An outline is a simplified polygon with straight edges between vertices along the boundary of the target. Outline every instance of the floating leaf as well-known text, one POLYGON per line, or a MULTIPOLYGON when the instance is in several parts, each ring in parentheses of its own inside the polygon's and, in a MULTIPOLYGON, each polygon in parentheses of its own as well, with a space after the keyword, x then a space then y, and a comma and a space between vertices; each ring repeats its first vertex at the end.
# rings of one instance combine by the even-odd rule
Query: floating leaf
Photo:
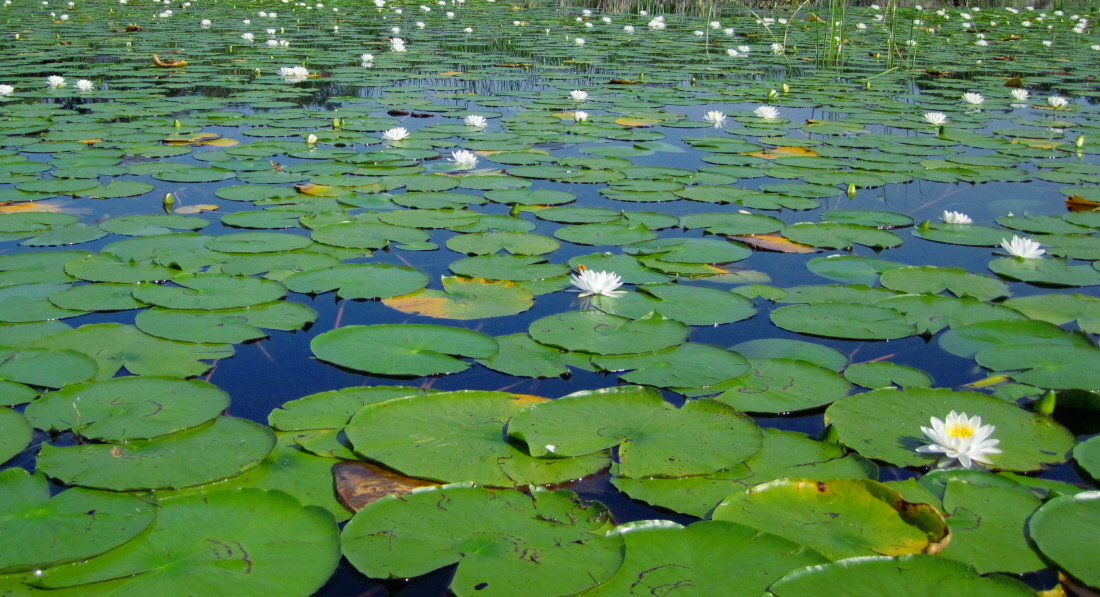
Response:
POLYGON ((601 505, 583 503, 568 491, 540 492, 531 497, 514 490, 491 490, 475 487, 446 486, 395 498, 384 498, 360 510, 343 529, 342 542, 345 556, 361 573, 380 578, 417 576, 454 563, 459 564, 449 588, 459 597, 496 597, 522 594, 532 597, 550 597, 578 592, 609 579, 622 564, 622 538, 605 532, 611 527, 609 513, 601 505))
POLYGON ((286 293, 286 288, 278 282, 258 278, 217 274, 181 274, 170 279, 175 286, 145 284, 135 287, 133 294, 138 301, 171 309, 211 310, 249 307, 281 299, 286 293))
POLYGON ((403 295, 384 299, 383 304, 402 312, 437 318, 466 320, 513 315, 528 310, 533 304, 533 294, 510 281, 493 281, 477 278, 445 277, 441 278, 445 290, 426 289, 403 295))
POLYGON ((587 311, 573 311, 541 318, 529 326, 529 333, 538 342, 572 351, 588 352, 601 355, 626 354, 656 351, 680 344, 686 340, 688 329, 684 324, 655 313, 633 320, 604 313, 587 311))
POLYGON ((914 326, 903 319, 898 311, 877 306, 835 302, 823 302, 805 305, 794 305, 779 308, 772 312, 771 317, 773 323, 782 328, 801 333, 832 337, 855 339, 880 339, 884 340, 902 338, 912 335, 916 332, 914 326))
POLYGON ((380 324, 367 326, 359 325, 343 327, 323 333, 312 340, 311 349, 318 358, 344 367, 383 375, 418 376, 458 372, 468 368, 469 364, 447 355, 467 356, 474 358, 488 358, 497 352, 497 343, 490 337, 473 331, 443 326, 416 324, 380 324))
POLYGON ((849 393, 851 385, 837 373, 809 362, 784 358, 756 360, 752 363, 752 370, 736 378, 710 389, 723 391, 714 399, 746 412, 785 413, 819 407, 836 401, 849 393))
POLYGON ((288 301, 277 301, 244 308, 209 310, 190 310, 151 308, 138 313, 134 324, 144 333, 171 340, 199 343, 220 343, 233 344, 266 337, 268 333, 264 329, 291 331, 300 329, 316 320, 317 314, 310 306, 288 301))
POLYGON ((1100 586, 1100 573, 1094 565, 1097 557, 1097 544, 1091 540, 1100 530, 1100 492, 1090 491, 1070 496, 1056 497, 1039 508, 1028 522, 1029 535, 1034 540, 1040 551, 1060 568, 1092 587, 1100 586))
POLYGON ((908 293, 918 293, 937 294, 946 290, 959 297, 969 296, 986 301, 1008 296, 1009 292, 1007 285, 1000 281, 989 277, 968 273, 963 268, 942 268, 931 266, 911 266, 890 269, 882 273, 880 280, 884 287, 908 293))
POLYGON ((613 371, 635 370, 619 376, 622 380, 631 383, 667 388, 695 388, 713 385, 737 376, 749 369, 749 363, 741 355, 705 344, 688 343, 680 346, 651 353, 593 357, 592 362, 601 369, 613 371))
POLYGON ((45 387, 57 388, 85 381, 95 376, 98 370, 96 362, 89 356, 77 351, 61 349, 55 350, 40 348, 24 348, 20 349, 0 347, 0 378, 16 382, 45 387))
POLYGON ((23 414, 7 408, 0 408, 0 464, 2 464, 21 452, 25 449, 32 439, 33 433, 31 426, 23 414))
POLYGON ((388 298, 413 292, 427 285, 428 277, 420 271, 411 268, 382 263, 357 264, 336 265, 332 267, 303 271, 290 276, 283 281, 289 290, 296 292, 316 294, 336 290, 339 297, 346 299, 388 298))

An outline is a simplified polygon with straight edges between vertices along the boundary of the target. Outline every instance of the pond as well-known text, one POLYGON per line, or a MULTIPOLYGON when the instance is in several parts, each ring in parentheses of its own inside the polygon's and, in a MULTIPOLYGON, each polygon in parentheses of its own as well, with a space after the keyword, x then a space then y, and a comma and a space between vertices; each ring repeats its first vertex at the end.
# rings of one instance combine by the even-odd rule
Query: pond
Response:
POLYGON ((495 0, 355 3, 4 0, 0 13, 0 335, 0 594, 13 596, 604 595, 865 595, 1035 595, 1035 590, 1100 588, 1096 535, 1100 532, 1100 354, 1093 335, 1100 332, 1100 123, 1096 8, 796 5, 763 11, 727 4, 588 6, 495 0))

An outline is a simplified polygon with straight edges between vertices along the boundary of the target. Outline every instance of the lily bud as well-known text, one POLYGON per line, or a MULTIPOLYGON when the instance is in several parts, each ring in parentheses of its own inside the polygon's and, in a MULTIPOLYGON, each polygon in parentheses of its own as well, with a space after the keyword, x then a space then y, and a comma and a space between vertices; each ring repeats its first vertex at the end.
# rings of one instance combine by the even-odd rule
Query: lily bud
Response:
POLYGON ((1075 147, 1080 148, 1084 146, 1085 142, 1085 136, 1086 135, 1082 134, 1076 138, 1075 143, 1075 147))
POLYGON ((175 119, 173 123, 173 125, 176 129, 177 128, 181 127, 181 122, 177 119, 175 119))
POLYGON ((946 138, 946 127, 945 125, 941 125, 938 130, 937 136, 942 139, 942 138, 946 138))
POLYGON ((1048 390, 1042 397, 1032 403, 1032 410, 1036 413, 1049 416, 1054 412, 1056 403, 1056 393, 1052 390, 1048 390))
POLYGON ((854 183, 848 183, 846 192, 849 199, 854 199, 857 189, 854 183))
POLYGON ((786 94, 790 92, 790 88, 789 84, 785 83, 783 83, 781 87, 782 93, 786 94))
POLYGON ((318 139, 315 134, 310 133, 306 138, 306 143, 311 146, 316 144, 318 140, 318 139))
POLYGON ((768 99, 774 99, 778 98, 779 94, 777 90, 773 89, 769 90, 769 91, 767 95, 768 99))
POLYGON ((165 213, 171 214, 173 212, 173 208, 175 201, 175 199, 172 193, 166 193, 162 200, 162 207, 165 213))
POLYGON ((865 88, 866 90, 870 90, 871 88, 871 84, 870 80, 867 80, 865 83, 865 88))
POLYGON ((332 126, 334 130, 338 130, 341 128, 342 124, 342 120, 338 118, 333 118, 332 121, 332 126))

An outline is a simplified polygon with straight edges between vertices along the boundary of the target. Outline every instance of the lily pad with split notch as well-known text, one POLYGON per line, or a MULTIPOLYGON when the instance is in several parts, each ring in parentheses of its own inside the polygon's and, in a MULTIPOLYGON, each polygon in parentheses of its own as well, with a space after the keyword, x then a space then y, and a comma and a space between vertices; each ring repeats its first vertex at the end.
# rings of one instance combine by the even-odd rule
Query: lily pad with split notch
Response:
POLYGON ((881 460, 897 466, 929 466, 937 461, 937 455, 915 452, 928 442, 921 430, 921 426, 930 426, 931 416, 943 420, 950 411, 981 417, 984 424, 992 424, 996 428, 993 438, 1001 441, 997 446, 1004 453, 988 455, 992 468, 1013 471, 1039 470, 1043 465, 1064 462, 1075 441, 1070 432, 1049 417, 1023 410, 1015 405, 985 394, 945 389, 908 388, 903 390, 883 389, 849 396, 837 401, 826 410, 825 421, 836 428, 840 441, 866 457, 881 460))
POLYGON ((973 297, 983 301, 987 301, 1008 296, 1010 291, 1005 283, 990 277, 969 273, 964 268, 947 268, 932 266, 908 266, 895 268, 882 272, 880 282, 887 288, 907 293, 928 294, 938 294, 946 290, 959 297, 973 297))
POLYGON ((1028 534, 1035 542, 1040 551, 1060 568, 1091 587, 1100 586, 1100 573, 1094 564, 1098 555, 1097 544, 1092 540, 1100 530, 1100 491, 1087 491, 1071 496, 1056 497, 1040 507, 1028 522, 1028 534))
POLYGON ((540 343, 565 349, 602 355, 625 354, 656 351, 683 343, 688 336, 688 327, 682 323, 655 313, 633 320, 600 312, 582 311, 571 311, 541 318, 531 323, 528 330, 533 339, 540 343))
POLYGON ((174 285, 143 284, 135 287, 133 292, 134 298, 145 303, 171 309, 211 310, 249 307, 281 299, 286 293, 286 288, 276 281, 244 276, 232 276, 221 274, 203 274, 180 274, 170 279, 174 285))
POLYGON ((221 416, 206 424, 168 435, 146 440, 136 440, 121 444, 90 444, 61 447, 43 444, 38 460, 39 470, 54 478, 69 484, 120 491, 178 488, 202 484, 235 475, 259 463, 275 445, 274 433, 267 427, 247 420, 221 416), (204 458, 194 458, 195 453, 204 453, 204 458))
POLYGON ((229 396, 208 382, 153 376, 129 376, 67 386, 60 390, 46 393, 26 407, 26 416, 39 429, 58 432, 72 429, 80 437, 112 442, 154 438, 197 426, 212 420, 229 407, 229 396))
POLYGON ((538 492, 531 496, 510 489, 494 490, 476 487, 445 486, 409 494, 400 498, 386 497, 361 509, 344 528, 341 539, 346 557, 360 572, 377 578, 418 576, 452 564, 459 564, 449 588, 459 597, 505 597, 522 593, 530 597, 549 597, 580 592, 610 578, 622 564, 622 537, 606 533, 611 528, 610 515, 601 504, 583 502, 569 491, 538 492), (528 556, 538 552, 537 560, 528 556))
POLYGON ((491 281, 479 278, 469 278, 445 275, 442 279, 444 290, 422 289, 408 294, 382 299, 384 304, 401 312, 430 317, 461 320, 480 319, 513 315, 530 309, 534 301, 534 295, 512 281, 491 281))
POLYGON ((308 237, 287 233, 265 232, 241 232, 213 237, 205 243, 206 248, 216 251, 228 253, 265 253, 297 250, 308 246, 312 243, 308 237))
POLYGON ((57 590, 87 591, 90 587, 120 594, 157 594, 166 597, 184 597, 193 593, 198 585, 208 596, 262 594, 272 597, 293 597, 310 594, 322 586, 336 568, 340 557, 339 534, 331 514, 315 506, 303 507, 298 500, 283 492, 248 488, 166 497, 160 501, 156 520, 149 529, 130 542, 98 557, 70 566, 52 568, 34 580, 36 586, 57 590), (255 520, 278 520, 279 524, 254 524, 255 520))
POLYGON ((95 361, 87 355, 73 350, 23 347, 0 347, 0 379, 31 385, 53 388, 58 388, 85 381, 96 375, 98 368, 95 361))
POLYGON ((427 275, 412 268, 384 263, 370 263, 366 264, 343 264, 321 269, 309 270, 293 274, 283 281, 289 290, 301 293, 317 294, 336 290, 339 297, 346 299, 362 299, 385 298, 411 293, 426 286, 429 280, 427 275))
POLYGON ((729 469, 705 475, 673 478, 638 478, 614 477, 611 484, 635 499, 694 516, 706 518, 714 507, 728 496, 763 482, 792 477, 825 481, 838 478, 878 478, 878 466, 855 453, 848 453, 841 445, 814 440, 801 433, 763 427, 763 447, 748 460, 729 469))
POLYGON ((782 231, 785 237, 795 242, 817 247, 833 249, 850 249, 854 243, 874 248, 886 248, 900 246, 904 240, 893 232, 869 226, 854 224, 832 223, 827 222, 818 224, 810 223, 799 223, 787 227, 782 231))
POLYGON ((1042 258, 1034 259, 1025 259, 1013 257, 992 260, 988 267, 996 273, 1014 279, 1034 283, 1071 287, 1100 285, 1100 272, 1093 267, 1082 265, 1071 265, 1067 260, 1042 258))
POLYGON ((405 376, 419 376, 458 372, 466 369, 471 365, 450 355, 486 359, 497 353, 497 343, 492 337, 476 332, 459 328, 420 324, 379 324, 346 326, 320 334, 311 341, 311 349, 318 358, 350 369, 384 375, 405 376))
POLYGON ((592 304, 603 312, 633 319, 640 319, 653 312, 688 325, 714 325, 730 323, 750 318, 757 312, 752 301, 737 294, 714 288, 668 283, 664 284, 647 284, 638 287, 638 292, 630 293, 615 298, 599 296, 593 298, 592 304))
POLYGON ((510 419, 525 408, 548 400, 539 397, 498 392, 468 390, 416 395, 365 406, 353 416, 344 431, 356 452, 409 476, 445 482, 466 482, 499 487, 556 484, 587 476, 609 465, 609 454, 597 450, 583 454, 570 454, 563 457, 541 450, 536 455, 509 441, 503 432, 510 419))
POLYGON ((567 375, 569 371, 568 366, 591 369, 588 355, 574 353, 534 342, 528 334, 512 334, 495 337, 500 347, 496 354, 486 359, 478 359, 479 363, 490 369, 513 376, 546 378, 567 375))
POLYGON ((739 354, 709 345, 693 343, 687 343, 679 346, 650 353, 592 357, 592 363, 602 369, 616 372, 632 370, 628 373, 620 374, 620 379, 628 383, 654 386, 661 388, 695 388, 714 385, 738 376, 750 368, 748 361, 739 354))
POLYGON ((773 311, 771 315, 772 322, 781 328, 800 333, 839 338, 875 340, 887 340, 907 337, 916 333, 916 328, 902 317, 901 313, 892 309, 869 305, 835 302, 822 302, 820 303, 794 305, 782 307, 773 311))
POLYGON ((46 568, 95 556, 125 543, 143 531, 156 517, 156 508, 150 500, 126 494, 80 488, 71 488, 51 496, 47 479, 43 474, 30 474, 22 468, 14 467, 0 472, 0 486, 4 497, 0 502, 0 569, 3 574, 46 568))
POLYGON ((917 554, 941 549, 948 539, 949 532, 942 514, 931 505, 909 503, 887 486, 869 479, 836 479, 825 481, 792 478, 770 481, 732 495, 717 506, 711 514, 712 520, 726 520, 743 524, 799 542, 833 560, 864 556, 917 554))
POLYGON ((539 457, 551 455, 578 456, 618 446, 617 476, 637 478, 657 476, 666 477, 707 474, 730 468, 748 459, 761 448, 762 433, 752 420, 728 406, 709 400, 690 401, 679 409, 662 400, 658 389, 639 386, 621 386, 613 388, 581 391, 555 400, 535 404, 513 417, 508 424, 508 434, 526 443, 532 455, 539 457))
POLYGON ((851 384, 834 371, 806 361, 787 358, 775 358, 766 360, 752 359, 752 369, 735 378, 705 390, 711 392, 722 392, 713 398, 745 412, 786 413, 815 408, 829 404, 846 396, 851 388, 851 384))
POLYGON ((270 334, 264 329, 291 331, 301 329, 316 320, 317 314, 310 306, 290 301, 277 301, 248 307, 213 310, 168 309, 157 307, 147 309, 137 314, 134 324, 142 331, 151 335, 171 340, 199 343, 218 343, 235 344, 266 337, 270 334))

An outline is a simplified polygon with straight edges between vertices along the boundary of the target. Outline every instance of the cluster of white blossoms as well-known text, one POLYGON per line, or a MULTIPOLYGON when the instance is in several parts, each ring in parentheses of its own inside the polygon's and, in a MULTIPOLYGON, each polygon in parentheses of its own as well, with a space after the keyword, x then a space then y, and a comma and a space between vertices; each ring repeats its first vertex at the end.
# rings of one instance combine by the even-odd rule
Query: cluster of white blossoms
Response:
POLYGON ((309 76, 309 71, 305 67, 299 66, 294 66, 292 67, 281 67, 279 70, 279 75, 289 82, 300 82, 306 80, 309 76))
POLYGON ((662 30, 667 27, 663 16, 656 16, 648 22, 647 26, 652 30, 662 30))
POLYGON ((390 41, 390 50, 394 52, 403 52, 407 51, 404 39, 400 38, 392 38, 390 41))
POLYGON ((921 427, 922 432, 933 443, 917 448, 917 452, 943 455, 947 459, 940 462, 940 467, 947 466, 956 459, 962 467, 967 469, 972 468, 975 463, 991 466, 990 455, 1003 453, 996 446, 1001 441, 989 438, 995 430, 994 425, 982 425, 981 416, 968 417, 965 413, 957 413, 951 410, 945 421, 931 416, 931 428, 921 427))

